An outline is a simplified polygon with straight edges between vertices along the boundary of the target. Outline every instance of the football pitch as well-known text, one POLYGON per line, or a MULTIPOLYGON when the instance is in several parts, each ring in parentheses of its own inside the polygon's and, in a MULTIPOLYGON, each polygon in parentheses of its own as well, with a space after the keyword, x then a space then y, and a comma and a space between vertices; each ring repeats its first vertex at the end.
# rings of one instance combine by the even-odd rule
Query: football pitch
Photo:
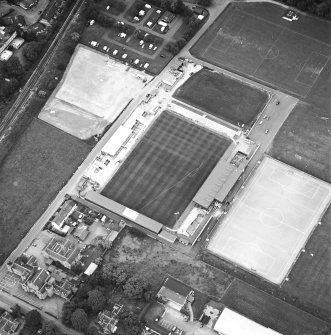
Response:
POLYGON ((201 109, 205 112, 222 119, 233 124, 241 126, 243 124, 248 125, 252 124, 257 115, 263 110, 268 98, 268 94, 254 87, 248 85, 230 77, 203 69, 189 78, 185 83, 176 90, 174 97, 177 99, 201 109))
POLYGON ((281 284, 292 266, 324 211, 331 200, 331 186, 313 177, 271 158, 266 157, 234 203, 229 213, 221 223, 208 246, 208 250, 257 274, 276 284, 281 284))
POLYGON ((306 97, 326 65, 330 56, 330 42, 318 38, 312 33, 307 32, 306 25, 310 24, 313 30, 311 18, 301 17, 297 23, 284 22, 281 18, 285 10, 281 7, 273 4, 256 4, 237 3, 229 5, 226 9, 200 39, 190 50, 194 56, 218 66, 249 76, 273 87, 288 91, 301 97, 306 97))
POLYGON ((194 196, 217 162, 222 156, 230 144, 231 140, 216 134, 168 111, 164 111, 157 119, 124 162, 122 166, 103 190, 102 194, 134 210, 170 227, 176 223, 176 212, 182 213, 194 196))

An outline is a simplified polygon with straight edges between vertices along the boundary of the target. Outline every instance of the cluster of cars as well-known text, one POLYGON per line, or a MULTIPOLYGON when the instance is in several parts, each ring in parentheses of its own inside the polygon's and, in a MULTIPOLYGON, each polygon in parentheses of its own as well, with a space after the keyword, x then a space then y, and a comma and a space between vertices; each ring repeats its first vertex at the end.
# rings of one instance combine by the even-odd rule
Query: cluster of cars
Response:
MULTIPOLYGON (((126 51, 126 48, 124 47, 121 48, 122 53, 123 52, 121 56, 120 53, 120 48, 118 49, 111 50, 109 46, 105 45, 100 49, 103 51, 108 54, 112 56, 116 56, 116 58, 123 59, 121 60, 126 61, 128 57, 128 54, 124 51, 126 51)), ((148 68, 150 64, 146 62, 143 62, 138 58, 134 59, 130 59, 129 63, 144 69, 146 69, 148 68)), ((92 41, 91 40, 90 45, 95 48, 99 48, 100 47, 100 43, 96 41, 92 41)))

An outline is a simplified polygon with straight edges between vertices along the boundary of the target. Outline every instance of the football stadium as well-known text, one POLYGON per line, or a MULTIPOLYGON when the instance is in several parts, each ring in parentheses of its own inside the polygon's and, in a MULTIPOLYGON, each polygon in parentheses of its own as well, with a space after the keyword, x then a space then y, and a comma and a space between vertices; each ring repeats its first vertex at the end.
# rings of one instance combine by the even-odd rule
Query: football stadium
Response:
POLYGON ((331 185, 281 162, 266 156, 248 182, 237 196, 232 205, 230 210, 223 219, 213 235, 207 248, 212 253, 236 264, 276 284, 281 284, 295 262, 331 200, 331 185))
POLYGON ((216 133, 170 111, 163 111, 154 122, 101 193, 108 198, 169 227, 173 227, 176 222, 176 213, 182 213, 191 201, 231 143, 231 140, 216 133))

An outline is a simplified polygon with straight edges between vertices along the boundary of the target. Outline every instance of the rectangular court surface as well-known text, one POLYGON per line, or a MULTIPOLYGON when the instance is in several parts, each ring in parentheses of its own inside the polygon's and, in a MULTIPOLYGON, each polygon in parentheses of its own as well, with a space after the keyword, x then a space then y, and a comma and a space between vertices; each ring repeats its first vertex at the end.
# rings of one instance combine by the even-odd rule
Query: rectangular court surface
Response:
POLYGON ((241 126, 243 124, 248 125, 252 124, 257 115, 263 110, 268 98, 268 94, 257 88, 246 84, 240 81, 225 75, 213 72, 203 69, 189 78, 182 86, 177 89, 174 95, 175 98, 200 109, 210 114, 233 124, 241 126))
POLYGON ((208 246, 208 250, 253 272, 276 284, 281 284, 324 211, 331 200, 331 189, 330 185, 270 157, 265 157, 253 176, 234 202, 230 211, 221 223, 208 246))
POLYGON ((106 186, 102 192, 105 196, 170 227, 175 224, 176 212, 182 213, 218 161, 231 143, 229 139, 216 134, 168 111, 164 111, 156 120, 125 161, 120 169, 106 186))
POLYGON ((243 3, 233 3, 228 6, 213 24, 190 50, 194 56, 217 66, 223 67, 258 80, 271 86, 297 95, 305 98, 314 85, 327 63, 331 53, 330 42, 327 31, 331 26, 326 21, 323 26, 318 19, 313 20, 310 16, 301 16, 298 22, 287 22, 281 18, 284 13, 284 8, 275 4, 243 3), (313 25, 319 26, 321 32, 318 36, 313 25), (307 29, 309 25, 311 32, 307 29))

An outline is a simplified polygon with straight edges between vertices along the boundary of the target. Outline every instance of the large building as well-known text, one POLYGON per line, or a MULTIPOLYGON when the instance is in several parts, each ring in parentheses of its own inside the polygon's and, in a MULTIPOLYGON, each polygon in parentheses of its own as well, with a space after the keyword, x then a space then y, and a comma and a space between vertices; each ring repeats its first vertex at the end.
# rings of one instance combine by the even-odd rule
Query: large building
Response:
POLYGON ((52 259, 53 261, 57 261, 70 270, 72 265, 75 261, 81 250, 72 242, 68 239, 64 239, 59 237, 55 237, 51 239, 42 252, 44 257, 52 259))

